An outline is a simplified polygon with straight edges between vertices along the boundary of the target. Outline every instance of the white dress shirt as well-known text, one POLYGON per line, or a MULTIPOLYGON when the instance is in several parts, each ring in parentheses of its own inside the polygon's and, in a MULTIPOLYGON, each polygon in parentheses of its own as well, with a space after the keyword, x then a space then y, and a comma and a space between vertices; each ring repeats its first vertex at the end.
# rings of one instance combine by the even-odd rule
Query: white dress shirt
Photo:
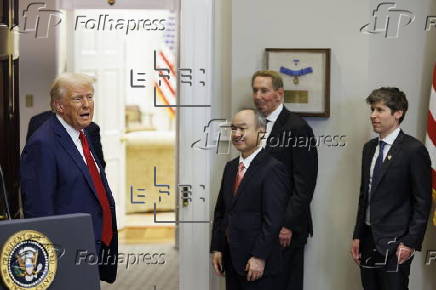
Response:
POLYGON ((277 108, 266 117, 267 122, 266 127, 266 133, 264 137, 261 141, 262 148, 264 148, 266 146, 268 137, 271 133, 273 127, 278 118, 279 115, 283 109, 284 105, 282 104, 280 104, 277 108))
POLYGON ((254 152, 247 157, 245 158, 242 157, 242 155, 241 153, 239 159, 239 163, 242 162, 243 162, 244 166, 244 175, 245 173, 249 167, 251 163, 256 156, 263 148, 260 145, 254 152))
MULTIPOLYGON (((66 130, 68 134, 71 138, 77 149, 81 155, 83 160, 86 165, 86 160, 83 151, 83 147, 79 137, 80 132, 67 123, 62 117, 57 114, 56 115, 56 116, 62 125, 66 130)), ((95 163, 98 171, 100 172, 100 169, 94 157, 91 151, 91 155, 94 160, 95 163)))

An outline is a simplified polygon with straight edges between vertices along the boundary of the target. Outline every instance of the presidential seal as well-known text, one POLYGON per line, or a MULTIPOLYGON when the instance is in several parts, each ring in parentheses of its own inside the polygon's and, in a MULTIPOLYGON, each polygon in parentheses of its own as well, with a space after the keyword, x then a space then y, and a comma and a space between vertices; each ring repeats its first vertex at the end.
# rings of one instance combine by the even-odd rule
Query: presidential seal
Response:
POLYGON ((7 240, 2 249, 0 257, 0 270, 3 281, 9 289, 24 289, 37 290, 47 289, 54 279, 57 268, 57 256, 55 248, 49 239, 43 234, 37 231, 31 230, 24 230, 16 233, 7 240))

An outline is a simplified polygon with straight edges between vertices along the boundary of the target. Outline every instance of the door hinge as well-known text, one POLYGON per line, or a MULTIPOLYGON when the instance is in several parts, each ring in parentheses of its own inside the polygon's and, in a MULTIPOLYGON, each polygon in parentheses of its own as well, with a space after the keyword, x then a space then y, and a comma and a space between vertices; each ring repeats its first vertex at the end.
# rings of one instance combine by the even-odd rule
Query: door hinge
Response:
POLYGON ((192 186, 190 185, 179 185, 181 199, 182 201, 182 205, 183 207, 187 207, 192 200, 191 195, 192 197, 192 186))

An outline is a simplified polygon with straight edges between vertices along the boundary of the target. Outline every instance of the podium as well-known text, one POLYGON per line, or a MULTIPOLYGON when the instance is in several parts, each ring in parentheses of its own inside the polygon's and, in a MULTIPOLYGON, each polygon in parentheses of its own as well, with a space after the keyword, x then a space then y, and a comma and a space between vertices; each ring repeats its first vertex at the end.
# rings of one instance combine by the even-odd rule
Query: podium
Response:
POLYGON ((100 285, 98 269, 98 257, 96 253, 94 236, 91 218, 90 214, 75 214, 61 215, 38 218, 0 221, 0 289, 54 289, 70 290, 84 289, 89 290, 100 289, 100 285))

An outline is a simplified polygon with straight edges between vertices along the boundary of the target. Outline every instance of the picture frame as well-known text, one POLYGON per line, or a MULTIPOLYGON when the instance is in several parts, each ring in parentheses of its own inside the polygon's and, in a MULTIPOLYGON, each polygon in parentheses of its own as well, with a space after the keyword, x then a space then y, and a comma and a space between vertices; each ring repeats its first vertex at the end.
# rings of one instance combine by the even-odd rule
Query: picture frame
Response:
POLYGON ((283 79, 285 93, 284 96, 284 104, 290 111, 294 112, 303 117, 322 117, 326 118, 330 117, 330 64, 331 48, 294 48, 290 49, 280 48, 266 48, 266 69, 279 72, 283 79))

